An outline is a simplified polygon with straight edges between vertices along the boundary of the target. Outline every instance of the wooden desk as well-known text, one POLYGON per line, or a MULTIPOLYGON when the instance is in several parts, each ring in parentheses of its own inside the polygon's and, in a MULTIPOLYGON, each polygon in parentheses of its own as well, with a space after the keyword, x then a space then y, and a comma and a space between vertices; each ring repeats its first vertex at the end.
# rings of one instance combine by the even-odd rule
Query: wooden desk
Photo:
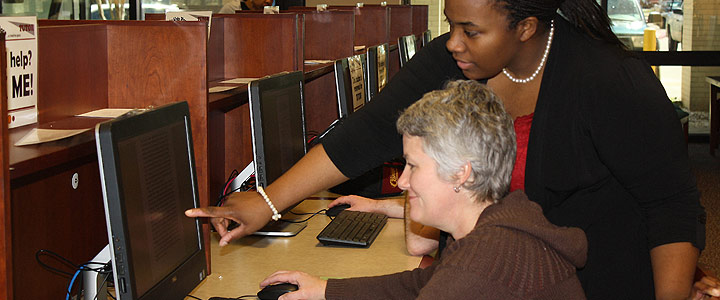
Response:
MULTIPOLYGON (((108 243, 93 131, 89 131, 73 137, 37 145, 17 146, 12 145, 33 128, 92 128, 100 119, 80 118, 73 115, 101 108, 131 108, 157 106, 182 100, 188 101, 192 114, 193 135, 200 202, 206 206, 210 197, 207 191, 207 88, 206 68, 207 26, 197 22, 38 20, 38 45, 38 123, 3 131, 3 187, 4 203, 0 208, 3 218, 3 244, 0 248, 0 279, 7 290, 0 292, 0 299, 49 299, 64 296, 69 279, 44 269, 36 260, 35 254, 41 249, 50 250, 77 264, 92 258, 108 243), (78 186, 71 185, 73 178, 78 178, 78 186)), ((40 257, 43 261, 52 263, 52 258, 40 257)), ((69 268, 60 267, 65 271, 73 271, 69 268)))
MULTIPOLYGON (((218 246, 218 234, 211 233, 212 273, 190 294, 204 300, 214 296, 225 297, 237 297, 243 295, 255 295, 259 290, 259 283, 270 274, 278 270, 297 270, 321 277, 339 278, 380 275, 417 268, 422 258, 408 255, 404 244, 403 219, 389 219, 385 227, 369 248, 324 247, 317 241, 316 236, 324 227, 329 222, 329 218, 323 215, 317 215, 309 221, 308 226, 295 237, 285 238, 258 237, 252 236, 235 241, 222 248, 218 246)), ((326 207, 330 200, 306 200, 292 210, 296 212, 315 212, 326 207)), ((297 216, 302 219, 306 216, 297 216)))
POLYGON ((710 114, 709 118, 710 124, 710 139, 709 143, 710 147, 710 154, 714 156, 715 149, 718 148, 720 129, 720 76, 707 76, 706 80, 710 85, 710 97, 709 110, 710 114))

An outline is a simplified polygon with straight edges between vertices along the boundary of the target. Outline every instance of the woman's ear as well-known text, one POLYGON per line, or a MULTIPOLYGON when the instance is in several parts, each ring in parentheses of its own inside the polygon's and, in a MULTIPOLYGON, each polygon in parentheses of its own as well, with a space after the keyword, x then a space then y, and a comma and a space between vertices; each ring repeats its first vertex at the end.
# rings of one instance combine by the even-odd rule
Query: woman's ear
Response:
POLYGON ((528 17, 519 22, 518 23, 515 30, 519 37, 519 38, 523 43, 531 39, 535 35, 538 30, 539 22, 536 17, 528 17))
POLYGON ((472 179, 472 166, 470 162, 466 162, 455 175, 456 175, 456 186, 462 186, 467 182, 472 179))

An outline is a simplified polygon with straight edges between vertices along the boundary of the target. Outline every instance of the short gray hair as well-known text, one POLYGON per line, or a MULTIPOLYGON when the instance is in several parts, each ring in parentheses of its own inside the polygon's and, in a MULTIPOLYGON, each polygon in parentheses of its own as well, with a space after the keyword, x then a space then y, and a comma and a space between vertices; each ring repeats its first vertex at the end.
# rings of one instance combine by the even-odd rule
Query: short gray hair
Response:
POLYGON ((478 200, 490 200, 497 202, 508 193, 516 152, 516 140, 512 117, 506 112, 500 99, 487 86, 472 80, 459 80, 447 83, 444 89, 429 92, 403 112, 397 121, 397 126, 399 134, 421 137, 423 149, 427 155, 434 159, 437 164, 437 172, 440 178, 450 181, 454 179, 456 173, 469 161, 472 167, 472 175, 468 181, 463 184, 463 188, 471 191, 478 200))

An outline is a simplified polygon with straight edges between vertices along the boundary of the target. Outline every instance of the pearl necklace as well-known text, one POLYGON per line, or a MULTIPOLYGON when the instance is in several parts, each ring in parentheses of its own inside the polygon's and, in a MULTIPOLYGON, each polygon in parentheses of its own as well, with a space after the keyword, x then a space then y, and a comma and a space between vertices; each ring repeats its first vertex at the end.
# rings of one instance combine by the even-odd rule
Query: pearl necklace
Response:
POLYGON ((539 65, 530 77, 523 79, 519 79, 514 77, 508 72, 506 68, 502 69, 503 74, 509 78, 512 81, 516 83, 526 83, 531 81, 535 79, 535 78, 539 73, 542 68, 543 67, 549 53, 554 33, 554 20, 551 21, 551 26, 545 50, 543 56, 539 65))

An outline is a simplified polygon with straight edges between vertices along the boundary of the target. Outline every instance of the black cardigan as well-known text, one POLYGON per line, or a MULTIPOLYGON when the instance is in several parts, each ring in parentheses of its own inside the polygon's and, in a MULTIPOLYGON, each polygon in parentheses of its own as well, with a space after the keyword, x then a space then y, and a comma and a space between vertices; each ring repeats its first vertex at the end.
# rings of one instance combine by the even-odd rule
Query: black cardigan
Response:
MULTIPOLYGON (((547 218, 556 225, 579 227, 586 232, 589 244, 588 262, 578 274, 589 299, 652 299, 654 295, 649 249, 659 245, 683 241, 690 242, 700 249, 704 247, 704 210, 699 203, 699 193, 689 164, 681 127, 673 107, 660 83, 644 61, 611 46, 587 37, 562 18, 556 16, 556 31, 543 77, 530 134, 525 175, 525 191, 531 200, 540 204, 547 218)), ((395 122, 400 112, 429 91, 441 88, 447 80, 465 78, 444 46, 450 35, 444 34, 419 51, 392 79, 383 91, 362 109, 352 115, 321 141, 331 160, 348 177, 357 176, 382 162, 402 155, 402 141, 395 128, 395 122)))

